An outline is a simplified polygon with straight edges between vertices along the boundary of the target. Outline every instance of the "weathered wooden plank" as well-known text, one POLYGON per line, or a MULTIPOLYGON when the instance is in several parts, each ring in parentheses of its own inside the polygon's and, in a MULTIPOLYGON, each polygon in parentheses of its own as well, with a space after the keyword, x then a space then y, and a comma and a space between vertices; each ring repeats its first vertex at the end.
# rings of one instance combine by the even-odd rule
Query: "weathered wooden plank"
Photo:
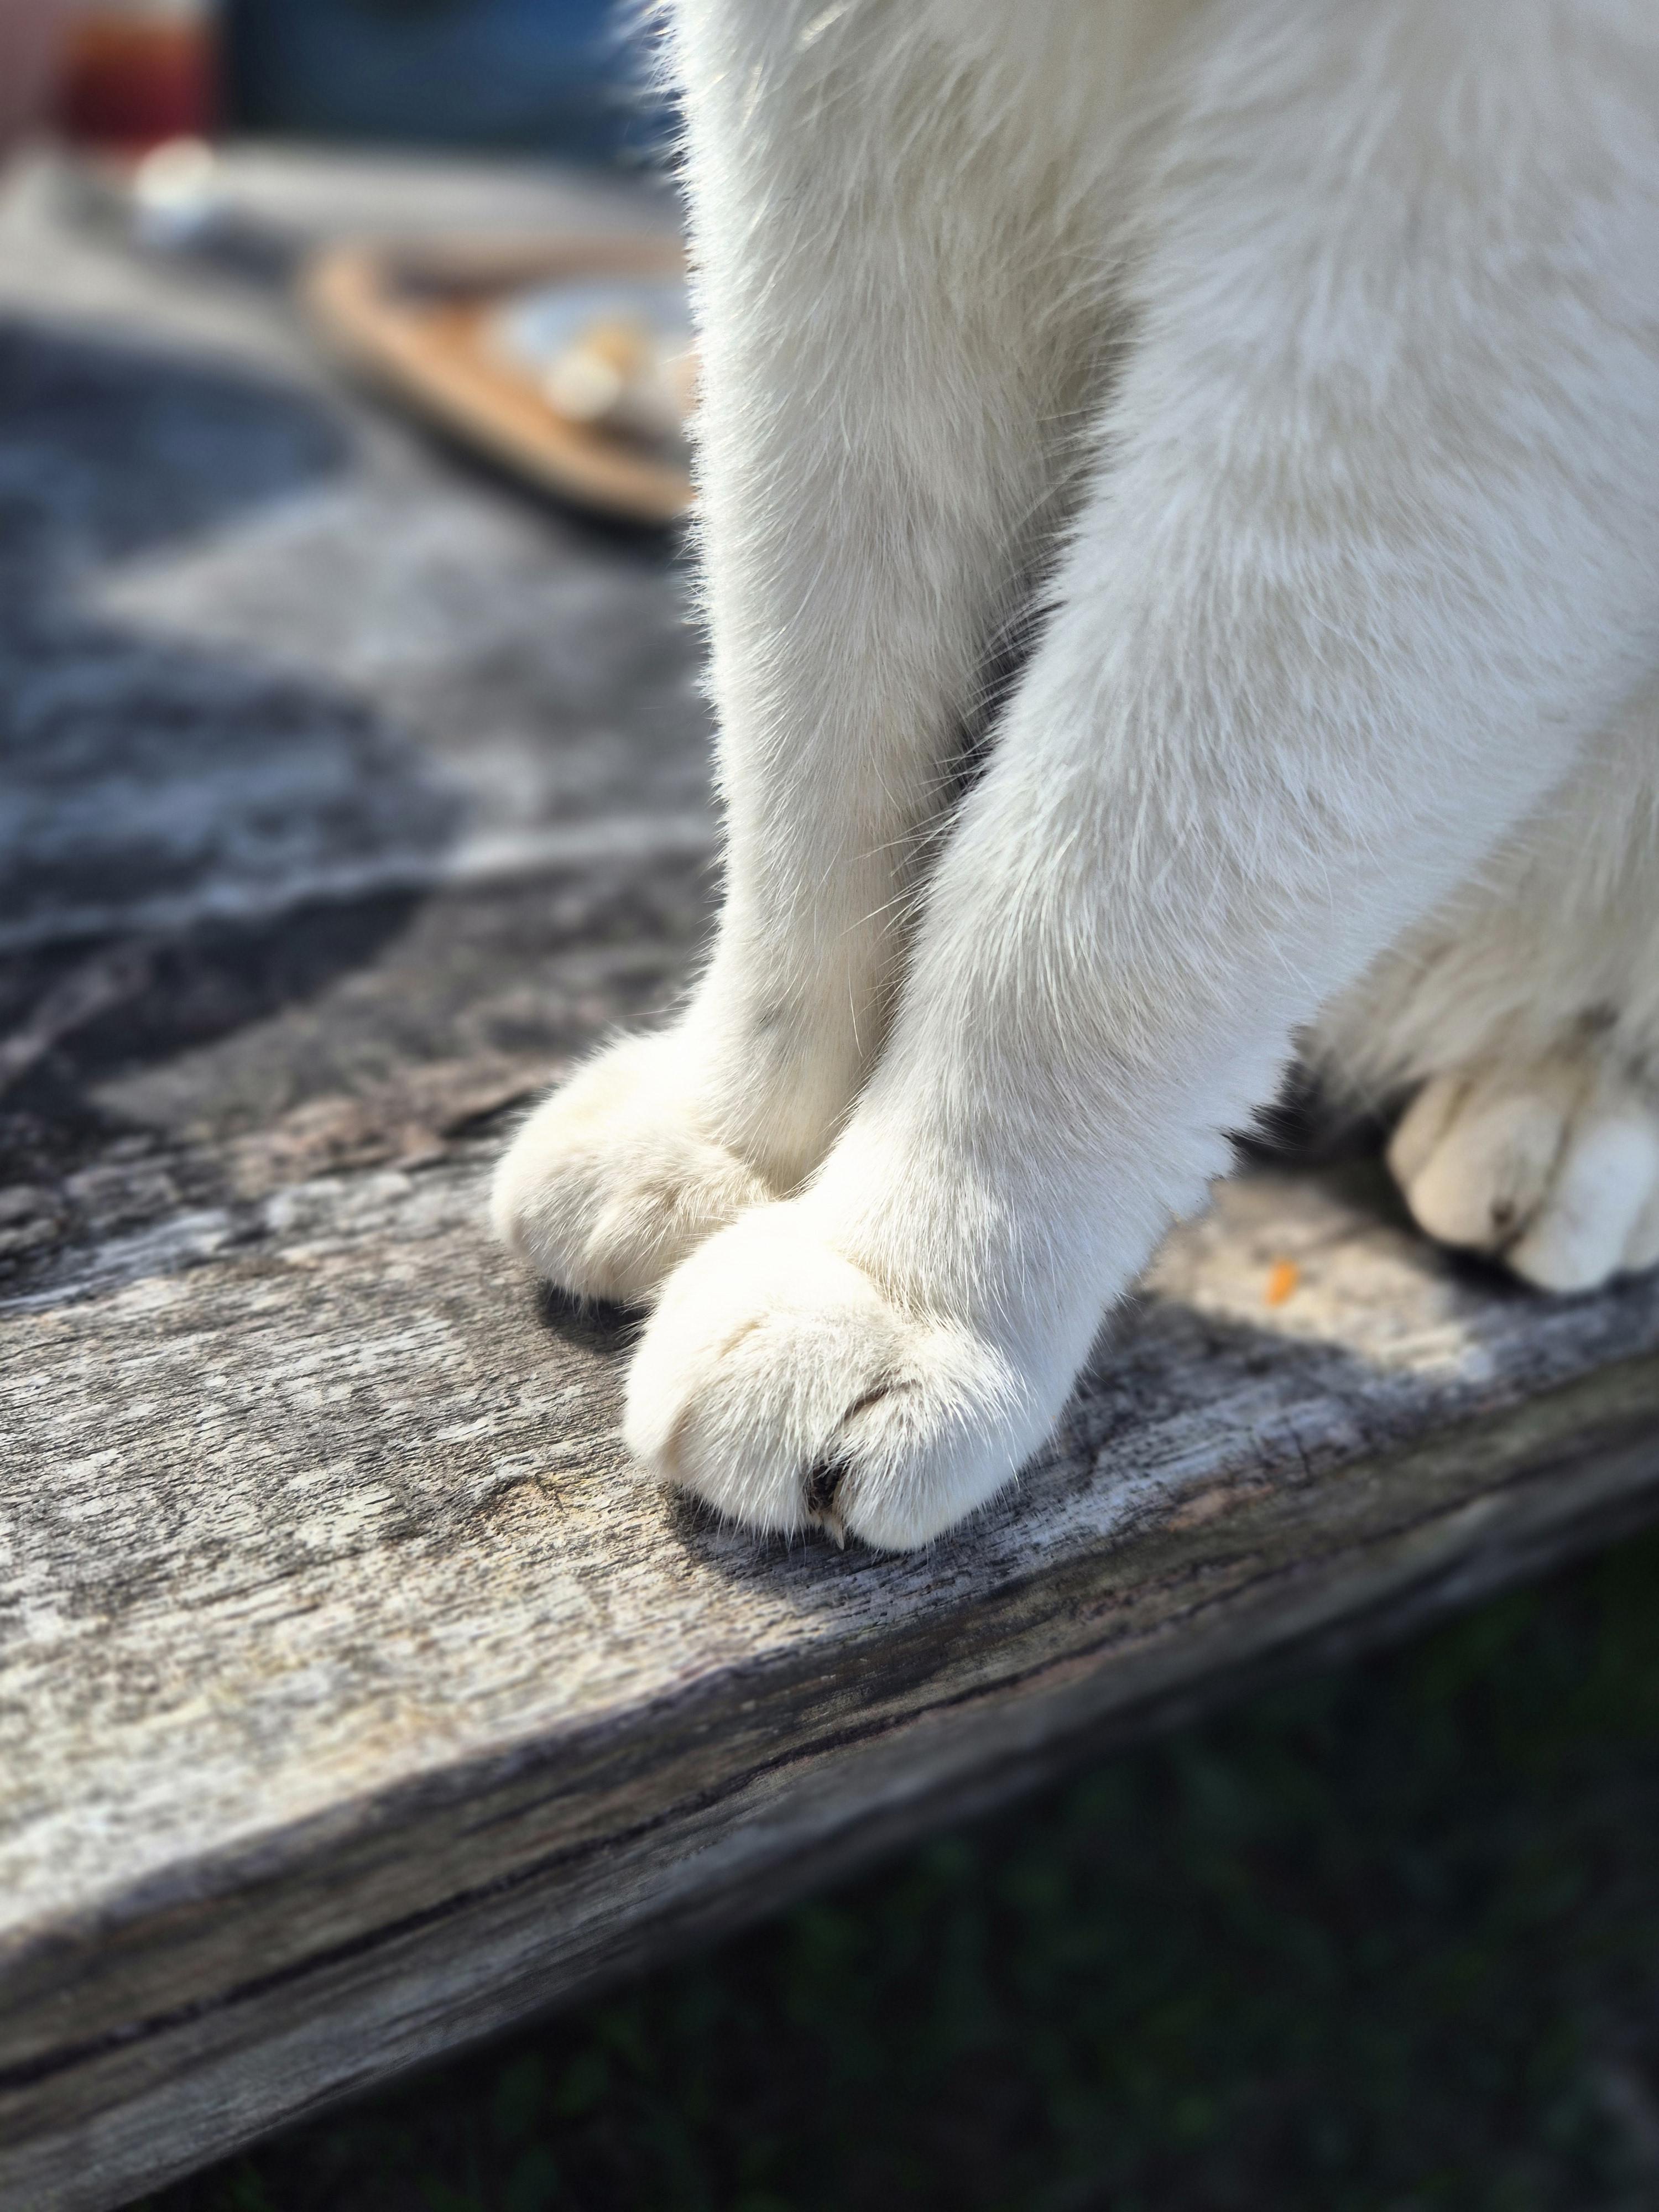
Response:
POLYGON ((1474 1589, 1648 1503, 1659 1487, 1659 1286, 1644 1283, 1591 1301, 1536 1302, 1450 1266, 1328 1176, 1249 1177, 1173 1243, 1079 1395, 1059 1444, 1011 1498, 919 1560, 757 1547, 651 1491, 616 1444, 617 1333, 539 1313, 479 1234, 477 1168, 454 1164, 295 1186, 269 1197, 242 1244, 204 1265, 15 1314, 0 1341, 10 1468, 3 1490, 6 1641, 0 1653, 0 2171, 6 2203, 101 2206, 270 2124, 614 1972, 686 1929, 753 1909, 813 1869, 1023 1775, 1073 1739, 1325 1631, 1474 1589), (1282 1306, 1263 1304, 1270 1267, 1290 1258, 1301 1282, 1282 1306))

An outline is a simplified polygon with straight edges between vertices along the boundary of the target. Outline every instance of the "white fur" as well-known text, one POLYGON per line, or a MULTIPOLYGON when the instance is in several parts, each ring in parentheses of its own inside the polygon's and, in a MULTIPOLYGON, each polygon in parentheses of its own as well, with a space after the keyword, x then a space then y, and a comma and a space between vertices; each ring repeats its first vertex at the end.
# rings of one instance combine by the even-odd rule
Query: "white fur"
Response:
POLYGON ((539 1106, 520 1130, 495 1177, 491 1211, 498 1236, 539 1274, 585 1297, 627 1303, 648 1300, 666 1275, 713 1231, 773 1194, 761 1176, 708 1130, 699 1118, 681 1038, 672 1035, 627 1041, 587 1066, 539 1106))
POLYGON ((705 586, 730 842, 726 906, 710 968, 677 1030, 600 1062, 532 1123, 502 1168, 497 1219, 538 1267, 581 1291, 661 1292, 629 1382, 628 1436, 660 1474, 761 1528, 838 1522, 882 1546, 924 1542, 1003 1485, 1053 1422, 1102 1319, 1170 1221, 1196 1207, 1300 1040, 1357 1085, 1430 1085, 1396 1142, 1404 1187, 1430 1230, 1497 1250, 1545 1285, 1575 1288, 1659 1257, 1659 18, 1638 0, 679 0, 674 14, 707 387, 701 434, 705 586), (1036 594, 1046 612, 1006 702, 987 694, 996 653, 1036 594))

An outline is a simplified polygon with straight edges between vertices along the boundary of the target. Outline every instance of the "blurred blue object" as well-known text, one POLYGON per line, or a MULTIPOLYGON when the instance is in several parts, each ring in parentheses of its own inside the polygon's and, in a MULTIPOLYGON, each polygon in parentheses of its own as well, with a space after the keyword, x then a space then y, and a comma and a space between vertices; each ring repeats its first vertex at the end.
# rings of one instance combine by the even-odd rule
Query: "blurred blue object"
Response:
POLYGON ((579 160, 616 162, 646 158, 661 144, 667 130, 666 106, 651 87, 644 35, 636 27, 640 9, 608 0, 228 0, 228 108, 237 127, 316 137, 541 150, 579 160))

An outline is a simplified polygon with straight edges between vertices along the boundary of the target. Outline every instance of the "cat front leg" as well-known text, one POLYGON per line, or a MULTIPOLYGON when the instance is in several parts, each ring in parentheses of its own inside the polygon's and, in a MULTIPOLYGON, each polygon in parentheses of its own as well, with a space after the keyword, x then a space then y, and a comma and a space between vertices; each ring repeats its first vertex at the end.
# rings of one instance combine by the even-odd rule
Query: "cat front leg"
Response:
POLYGON ((1102 429, 1098 479, 1060 573, 1056 609, 939 866, 887 1047, 848 1126, 807 1189, 722 1231, 672 1277, 635 1358, 627 1436, 658 1474, 751 1526, 787 1532, 820 1523, 890 1548, 923 1544, 998 1491, 1049 1430, 1106 1310, 1229 1159, 1228 1136, 1272 1095, 1297 1030, 1476 868, 1563 778, 1651 653, 1659 538, 1659 367, 1650 344, 1656 214, 1634 145, 1596 144, 1590 124, 1622 129, 1647 56, 1534 38, 1548 10, 1525 10, 1498 52, 1463 51, 1443 13, 1401 4, 1364 10, 1237 10, 1231 52, 1206 51, 1147 213, 1137 345, 1102 429), (1479 71, 1480 98, 1455 98, 1459 68, 1479 71))
POLYGON ((1052 516, 1091 374, 1103 308, 1079 214, 1086 109, 1062 53, 1030 81, 1032 36, 1007 86, 996 83, 997 56, 952 37, 950 10, 803 7, 776 0, 681 0, 674 27, 689 113, 688 176, 705 390, 699 434, 700 526, 726 837, 725 904, 712 960, 684 1016, 664 1035, 625 1042, 593 1062, 530 1118, 501 1164, 494 1194, 497 1231, 540 1274, 587 1297, 647 1300, 678 1260, 745 1206, 798 1185, 821 1159, 878 1053, 902 963, 928 830, 949 812, 954 764, 979 715, 988 665, 1052 516))

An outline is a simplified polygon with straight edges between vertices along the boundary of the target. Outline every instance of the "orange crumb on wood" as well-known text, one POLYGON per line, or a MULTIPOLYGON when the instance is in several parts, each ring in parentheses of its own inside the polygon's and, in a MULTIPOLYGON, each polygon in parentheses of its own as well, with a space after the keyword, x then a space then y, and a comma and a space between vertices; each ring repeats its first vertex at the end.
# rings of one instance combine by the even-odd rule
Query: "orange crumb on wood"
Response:
POLYGON ((1301 1270, 1296 1262, 1282 1258, 1273 1264, 1268 1273, 1263 1293, 1263 1301, 1269 1307, 1281 1306, 1293 1295, 1299 1284, 1301 1270))

